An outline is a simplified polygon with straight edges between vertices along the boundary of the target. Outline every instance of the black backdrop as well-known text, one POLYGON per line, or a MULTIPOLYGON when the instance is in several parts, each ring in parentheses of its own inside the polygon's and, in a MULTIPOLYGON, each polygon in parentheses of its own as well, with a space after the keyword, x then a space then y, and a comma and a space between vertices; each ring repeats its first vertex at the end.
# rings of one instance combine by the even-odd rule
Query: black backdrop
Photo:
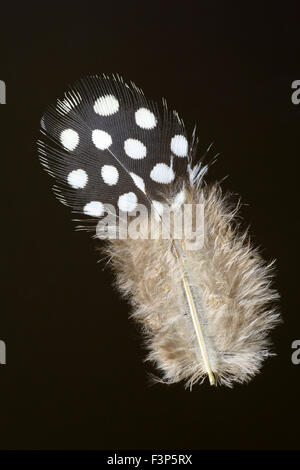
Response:
POLYGON ((2 3, 1 8, 1 30, 0 77, 7 85, 7 104, 0 106, 2 221, 2 245, 1 264, 3 268, 0 335, 7 345, 7 365, 0 365, 0 448, 5 449, 106 449, 190 448, 195 449, 299 449, 299 391, 300 367, 291 363, 292 341, 300 338, 298 261, 298 176, 300 106, 291 102, 291 83, 299 77, 299 7, 296 2, 252 2, 213 1, 93 2, 2 3), (143 364, 144 351, 135 325, 128 318, 128 306, 111 286, 112 274, 98 260, 94 244, 87 234, 75 232, 68 211, 55 200, 50 191, 51 181, 38 162, 35 145, 41 116, 46 105, 53 102, 76 78, 98 72, 117 72, 127 80, 134 80, 151 99, 167 98, 170 107, 175 107, 190 129, 196 122, 202 150, 214 141, 214 151, 222 153, 208 175, 208 181, 225 178, 222 186, 240 194, 244 203, 242 214, 256 244, 261 246, 266 260, 277 259, 277 286, 282 297, 281 306, 284 322, 272 335, 277 357, 267 361, 262 371, 251 383, 232 389, 212 388, 206 383, 188 392, 181 386, 148 385, 151 366, 143 364))

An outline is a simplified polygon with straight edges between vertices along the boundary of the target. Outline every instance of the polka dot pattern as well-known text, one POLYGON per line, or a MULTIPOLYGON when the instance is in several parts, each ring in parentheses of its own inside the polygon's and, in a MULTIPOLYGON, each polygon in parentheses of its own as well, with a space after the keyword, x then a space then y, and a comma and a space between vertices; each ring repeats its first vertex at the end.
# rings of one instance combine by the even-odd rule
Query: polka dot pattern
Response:
MULTIPOLYGON (((75 213, 97 218, 104 216, 104 204, 110 204, 118 211, 130 212, 136 209, 139 204, 160 208, 164 198, 164 190, 169 195, 173 185, 178 179, 181 183, 187 178, 188 152, 188 143, 182 122, 175 113, 167 112, 154 103, 148 102, 143 94, 133 85, 127 85, 118 77, 94 76, 81 80, 62 96, 43 117, 41 124, 47 135, 43 134, 44 145, 40 147, 41 162, 50 175, 56 178, 57 193, 60 201, 64 201, 75 213), (59 149, 53 144, 53 140, 60 144, 59 149)), ((179 195, 175 203, 181 205, 181 199, 179 195)))

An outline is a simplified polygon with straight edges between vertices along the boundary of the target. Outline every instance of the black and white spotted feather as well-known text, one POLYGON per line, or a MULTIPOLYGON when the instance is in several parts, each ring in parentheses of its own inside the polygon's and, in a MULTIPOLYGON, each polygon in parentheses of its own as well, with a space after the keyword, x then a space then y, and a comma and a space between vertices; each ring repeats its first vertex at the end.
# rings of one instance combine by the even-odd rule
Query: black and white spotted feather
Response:
MULTIPOLYGON (((278 322, 279 316, 273 304, 279 295, 271 288, 272 265, 267 265, 250 243, 247 235, 239 230, 235 217, 238 208, 233 207, 228 196, 223 195, 219 185, 208 186, 202 181, 208 167, 195 162, 196 139, 194 135, 189 143, 183 123, 176 112, 169 112, 164 100, 161 107, 147 100, 142 92, 133 84, 127 85, 119 76, 90 76, 79 81, 47 110, 41 121, 41 138, 38 143, 41 163, 55 180, 53 188, 55 196, 83 221, 83 227, 92 230, 106 213, 108 204, 124 213, 133 214, 140 203, 163 214, 163 203, 174 209, 174 221, 179 218, 179 208, 186 204, 204 206, 204 228, 196 226, 195 236, 204 234, 204 244, 195 251, 187 250, 188 237, 165 239, 160 234, 158 221, 158 237, 137 239, 110 239, 105 248, 115 273, 118 288, 131 301, 134 317, 142 326, 148 352, 148 359, 154 362, 161 373, 161 380, 167 383, 183 380, 190 386, 208 377, 211 384, 221 384, 229 386, 236 382, 247 382, 259 371, 264 360, 273 354, 270 348, 269 332, 278 322)), ((140 222, 147 227, 148 217, 140 222)))
POLYGON ((154 103, 147 100, 142 92, 133 84, 127 85, 120 77, 92 76, 79 81, 59 100, 47 110, 41 122, 43 136, 39 142, 40 160, 46 169, 56 180, 54 191, 60 201, 71 207, 75 213, 96 218, 103 214, 105 204, 111 204, 121 211, 133 212, 139 204, 149 205, 162 200, 162 193, 175 183, 182 186, 188 175, 189 151, 185 128, 177 113, 168 111, 165 101, 161 109, 154 103))

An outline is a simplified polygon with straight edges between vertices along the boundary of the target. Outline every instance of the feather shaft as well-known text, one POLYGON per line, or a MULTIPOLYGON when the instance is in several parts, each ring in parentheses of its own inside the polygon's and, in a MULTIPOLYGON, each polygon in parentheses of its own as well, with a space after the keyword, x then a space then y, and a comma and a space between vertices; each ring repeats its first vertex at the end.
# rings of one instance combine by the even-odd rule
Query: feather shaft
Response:
POLYGON ((194 299, 190 288, 185 269, 184 262, 180 253, 182 252, 181 248, 177 240, 173 240, 174 252, 179 264, 181 273, 183 286, 189 309, 196 335, 199 346, 203 360, 209 379, 210 385, 215 385, 215 378, 213 373, 211 367, 202 329, 201 324, 198 313, 196 308, 194 299))

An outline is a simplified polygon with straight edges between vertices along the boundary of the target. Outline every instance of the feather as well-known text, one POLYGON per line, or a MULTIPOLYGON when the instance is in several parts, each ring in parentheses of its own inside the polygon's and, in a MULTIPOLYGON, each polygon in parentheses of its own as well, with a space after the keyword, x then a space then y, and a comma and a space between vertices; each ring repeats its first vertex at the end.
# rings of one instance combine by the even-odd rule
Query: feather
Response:
POLYGON ((281 320, 276 308, 278 293, 272 288, 273 264, 266 264, 256 249, 252 247, 248 235, 240 230, 236 217, 239 207, 232 205, 230 195, 224 195, 219 184, 207 186, 203 180, 209 167, 195 158, 197 142, 194 132, 189 146, 184 124, 177 113, 168 111, 165 101, 161 107, 147 100, 140 89, 133 84, 127 86, 120 77, 94 76, 78 81, 54 106, 50 106, 42 119, 41 126, 42 137, 38 144, 42 165, 56 181, 53 191, 58 199, 82 217, 80 228, 95 231, 95 237, 107 240, 102 246, 116 275, 116 284, 119 290, 131 303, 133 317, 141 327, 148 350, 147 359, 155 363, 161 374, 160 380, 166 383, 184 381, 190 387, 208 377, 210 385, 219 384, 231 387, 236 382, 247 382, 260 371, 263 361, 273 354, 270 344, 269 332, 281 320))

